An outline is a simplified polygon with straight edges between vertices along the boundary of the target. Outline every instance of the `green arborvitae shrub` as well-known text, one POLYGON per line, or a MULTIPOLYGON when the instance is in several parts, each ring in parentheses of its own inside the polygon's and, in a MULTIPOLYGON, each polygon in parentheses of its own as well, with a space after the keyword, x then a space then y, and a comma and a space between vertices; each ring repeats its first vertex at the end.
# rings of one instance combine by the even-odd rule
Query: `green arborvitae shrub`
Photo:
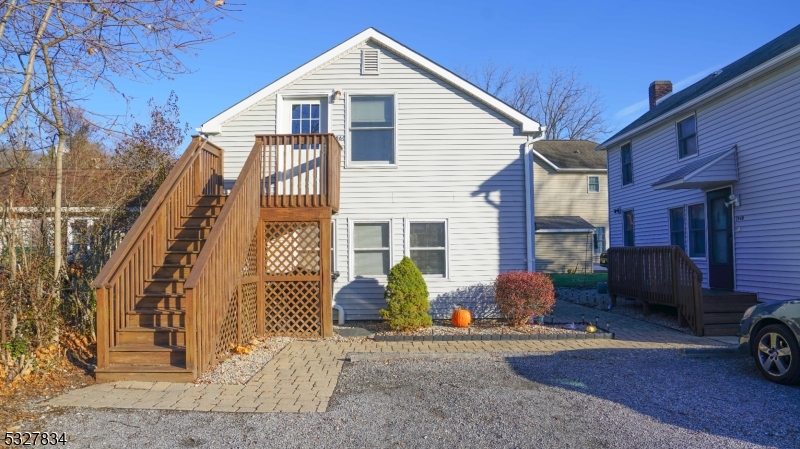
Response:
POLYGON ((428 313, 430 306, 428 299, 429 295, 426 284, 420 271, 409 257, 404 257, 399 263, 392 268, 388 276, 388 281, 384 296, 387 302, 387 308, 379 311, 381 315, 388 323, 391 329, 403 331, 432 326, 432 318, 428 313))

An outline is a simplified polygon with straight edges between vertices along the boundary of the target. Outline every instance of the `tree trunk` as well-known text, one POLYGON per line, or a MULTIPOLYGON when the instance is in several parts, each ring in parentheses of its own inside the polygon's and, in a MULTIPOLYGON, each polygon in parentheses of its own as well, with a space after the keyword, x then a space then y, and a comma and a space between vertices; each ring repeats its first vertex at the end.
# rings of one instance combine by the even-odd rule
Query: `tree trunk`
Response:
POLYGON ((62 219, 61 215, 62 209, 63 162, 63 153, 65 137, 62 133, 59 133, 58 143, 56 151, 56 181, 54 199, 54 288, 56 291, 60 283, 60 279, 62 264, 62 219))

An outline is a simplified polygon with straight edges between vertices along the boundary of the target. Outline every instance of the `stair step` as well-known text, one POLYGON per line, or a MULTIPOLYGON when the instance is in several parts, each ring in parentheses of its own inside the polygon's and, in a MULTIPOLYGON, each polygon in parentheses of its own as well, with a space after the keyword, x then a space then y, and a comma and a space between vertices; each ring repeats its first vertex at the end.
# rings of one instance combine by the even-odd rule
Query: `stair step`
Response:
POLYGON ((185 265, 192 264, 196 261, 199 251, 169 251, 165 256, 165 263, 174 264, 183 264, 185 265))
POLYGON ((215 196, 208 195, 201 197, 197 200, 196 206, 223 206, 227 197, 227 196, 223 195, 215 196))
POLYGON ((133 344, 160 345, 185 346, 185 329, 176 327, 126 327, 117 331, 117 342, 120 344, 133 344))
POLYGON ((122 344, 109 349, 109 364, 155 365, 185 366, 186 361, 185 346, 161 346, 142 344, 122 344))
POLYGON ((708 324, 703 327, 705 336, 734 336, 738 334, 739 324, 708 324))
POLYGON ((132 311, 128 312, 128 322, 129 326, 160 327, 185 327, 185 310, 175 309, 139 308, 132 311))
POLYGON ((729 303, 715 302, 709 303, 704 301, 702 307, 703 313, 739 313, 741 314, 750 307, 758 303, 729 303))
POLYGON ((185 278, 155 278, 145 280, 145 295, 156 294, 178 294, 182 295, 184 292, 184 288, 185 278))
POLYGON ((179 238, 196 239, 200 239, 205 240, 208 236, 210 234, 211 228, 206 226, 182 226, 180 227, 176 227, 176 232, 175 236, 179 238))
POLYGON ((210 205, 208 206, 195 206, 188 214, 188 216, 195 217, 200 217, 215 216, 219 215, 219 211, 221 210, 222 206, 210 205))
POLYGON ((205 217, 201 217, 181 216, 181 221, 182 225, 181 228, 202 227, 211 227, 214 223, 216 219, 216 216, 205 217))
POLYGON ((163 263, 165 264, 155 265, 155 273, 153 274, 153 278, 162 279, 187 278, 192 268, 193 264, 185 264, 163 263))
POLYGON ((184 294, 151 294, 147 293, 143 295, 137 295, 135 303, 136 310, 143 309, 172 310, 185 310, 186 306, 186 300, 184 294))
POLYGON ((703 313, 703 323, 708 325, 713 324, 734 324, 738 326, 739 323, 743 317, 743 313, 737 312, 724 312, 720 313, 703 313))
POLYGON ((94 371, 97 382, 128 381, 155 381, 178 382, 190 382, 195 379, 192 371, 182 367, 163 365, 144 365, 118 364, 103 368, 98 368, 94 371))
POLYGON ((175 251, 200 251, 206 239, 194 239, 180 238, 178 239, 168 239, 167 252, 175 251))

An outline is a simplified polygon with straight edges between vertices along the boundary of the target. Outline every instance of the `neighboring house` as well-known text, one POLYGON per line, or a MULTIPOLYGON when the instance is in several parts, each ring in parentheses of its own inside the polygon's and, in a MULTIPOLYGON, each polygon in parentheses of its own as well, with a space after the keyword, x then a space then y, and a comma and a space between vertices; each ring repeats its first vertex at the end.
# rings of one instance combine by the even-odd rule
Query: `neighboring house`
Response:
POLYGON ((657 80, 650 87, 650 110, 599 146, 608 155, 611 246, 680 246, 701 271, 703 287, 756 293, 759 300, 782 300, 800 297, 800 194, 795 187, 800 169, 800 29, 799 25, 745 56, 678 92, 672 92, 672 83, 657 80))
POLYGON ((486 288, 498 274, 513 270, 533 270, 534 246, 532 226, 528 218, 533 215, 530 168, 533 160, 529 143, 541 135, 541 125, 441 66, 370 27, 212 118, 197 129, 225 151, 224 176, 228 187, 236 180, 258 134, 333 133, 343 148, 341 176, 341 207, 332 215, 332 271, 340 273, 332 289, 336 305, 344 309, 347 319, 379 319, 378 311, 385 306, 384 289, 390 268, 408 255, 424 273, 435 318, 449 317, 458 302, 470 307, 478 317, 493 313, 493 299, 486 288))
POLYGON ((599 256, 606 248, 608 228, 608 187, 605 153, 593 151, 598 144, 587 140, 542 140, 533 143, 534 163, 533 167, 535 227, 536 271, 563 272, 574 270, 578 272, 592 272, 599 261, 599 256))

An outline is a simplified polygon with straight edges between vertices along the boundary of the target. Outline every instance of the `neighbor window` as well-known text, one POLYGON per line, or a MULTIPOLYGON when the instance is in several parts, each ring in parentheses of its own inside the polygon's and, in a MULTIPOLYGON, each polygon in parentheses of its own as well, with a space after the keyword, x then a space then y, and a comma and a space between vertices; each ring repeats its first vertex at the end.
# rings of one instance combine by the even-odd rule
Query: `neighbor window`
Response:
POLYGON ((632 184, 633 180, 632 155, 631 144, 627 143, 621 147, 621 156, 622 178, 622 185, 632 184))
POLYGON ((600 192, 600 187, 599 176, 588 176, 588 192, 592 193, 596 193, 600 192))
POLYGON ((375 276, 388 275, 390 267, 390 227, 388 222, 380 222, 378 223, 355 223, 353 227, 354 251, 354 276, 375 276))
POLYGON ((697 154, 698 148, 696 130, 696 117, 692 116, 677 123, 679 151, 679 158, 681 158, 692 155, 697 154))
POLYGON ((606 250, 605 227, 598 227, 594 229, 593 240, 594 254, 598 255, 606 250))
POLYGON ((634 246, 635 241, 634 226, 634 214, 632 210, 628 210, 623 212, 623 226, 624 242, 624 246, 634 246))
POLYGON ((419 222, 417 223, 410 223, 409 242, 410 256, 412 260, 422 273, 424 275, 437 275, 443 277, 447 277, 446 268, 446 227, 444 222, 419 222))
POLYGON ((395 130, 394 105, 394 96, 356 96, 350 97, 350 160, 359 163, 372 163, 395 164, 395 157, 394 134, 395 130))
POLYGON ((670 231, 670 244, 673 245, 678 246, 685 251, 685 216, 683 207, 669 209, 670 231))
POLYGON ((688 205, 689 231, 689 257, 706 257, 706 252, 705 218, 705 209, 704 204, 688 205))

